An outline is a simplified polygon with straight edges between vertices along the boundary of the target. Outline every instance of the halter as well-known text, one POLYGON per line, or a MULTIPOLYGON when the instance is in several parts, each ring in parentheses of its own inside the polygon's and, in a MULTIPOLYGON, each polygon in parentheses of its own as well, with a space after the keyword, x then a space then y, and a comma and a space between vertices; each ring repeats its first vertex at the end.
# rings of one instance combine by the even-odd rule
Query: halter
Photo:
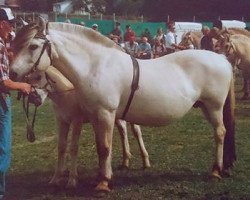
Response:
POLYGON ((50 59, 50 65, 52 65, 52 58, 51 47, 51 43, 48 39, 47 37, 48 33, 48 23, 46 23, 46 34, 42 33, 43 32, 38 32, 34 37, 34 38, 39 39, 41 39, 45 41, 43 45, 43 47, 39 56, 37 60, 32 67, 29 73, 31 73, 37 71, 37 68, 40 62, 42 56, 45 51, 46 50, 50 59))

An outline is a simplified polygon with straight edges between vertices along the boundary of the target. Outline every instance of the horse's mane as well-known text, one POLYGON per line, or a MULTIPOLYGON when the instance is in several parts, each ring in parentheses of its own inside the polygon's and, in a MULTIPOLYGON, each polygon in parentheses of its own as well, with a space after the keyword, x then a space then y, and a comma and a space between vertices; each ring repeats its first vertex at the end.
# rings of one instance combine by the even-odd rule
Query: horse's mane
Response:
POLYGON ((241 28, 228 28, 229 32, 233 34, 240 34, 250 37, 250 32, 248 30, 241 28))
POLYGON ((18 31, 14 40, 12 43, 12 46, 15 52, 16 52, 21 49, 25 46, 28 46, 29 41, 36 35, 39 29, 39 26, 37 24, 33 23, 29 24, 24 26, 18 31))
MULTIPOLYGON (((121 51, 123 51, 123 49, 113 41, 107 37, 102 35, 102 34, 89 28, 80 26, 78 25, 63 23, 54 22, 50 22, 49 25, 49 29, 51 28, 54 30, 63 31, 61 30, 65 31, 70 34, 75 34, 80 36, 84 35, 86 38, 92 42, 101 44, 104 46, 111 48, 115 48, 121 51)), ((39 26, 35 23, 31 23, 22 27, 17 33, 17 34, 13 42, 13 47, 16 52, 21 49, 25 46, 28 46, 29 41, 37 34, 39 30, 39 26)))
POLYGON ((107 37, 96 31, 90 28, 68 23, 51 22, 50 24, 49 22, 49 28, 51 28, 54 30, 63 31, 61 30, 68 32, 66 33, 78 35, 82 37, 83 35, 89 40, 92 42, 101 44, 104 46, 111 48, 116 48, 123 51, 122 48, 113 41, 107 37))

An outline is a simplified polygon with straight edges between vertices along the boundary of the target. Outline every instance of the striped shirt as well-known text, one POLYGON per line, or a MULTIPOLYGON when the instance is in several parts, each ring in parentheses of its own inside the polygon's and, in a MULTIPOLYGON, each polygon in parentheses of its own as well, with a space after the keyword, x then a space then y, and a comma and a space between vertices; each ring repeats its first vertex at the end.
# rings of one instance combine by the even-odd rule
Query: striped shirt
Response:
POLYGON ((3 80, 8 80, 9 78, 9 62, 7 48, 5 46, 4 42, 0 37, 0 82, 5 81, 3 80))

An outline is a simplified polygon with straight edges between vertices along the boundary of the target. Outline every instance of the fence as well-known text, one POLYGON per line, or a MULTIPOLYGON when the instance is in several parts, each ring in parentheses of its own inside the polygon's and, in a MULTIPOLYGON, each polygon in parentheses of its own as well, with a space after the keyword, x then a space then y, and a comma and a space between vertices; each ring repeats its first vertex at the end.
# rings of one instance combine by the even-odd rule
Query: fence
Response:
MULTIPOLYGON (((17 18, 22 17, 26 22, 35 21, 38 16, 41 15, 51 21, 64 22, 67 18, 72 22, 70 23, 79 24, 83 21, 87 27, 91 27, 93 23, 94 24, 98 24, 98 30, 104 35, 108 35, 112 31, 114 27, 115 21, 119 21, 121 24, 121 29, 124 30, 127 24, 130 24, 132 28, 135 32, 138 38, 146 31, 152 36, 156 35, 156 31, 160 26, 165 32, 167 29, 165 22, 149 22, 142 16, 137 17, 125 16, 116 16, 114 13, 112 16, 106 15, 105 16, 100 14, 98 15, 92 15, 79 13, 71 14, 60 14, 55 12, 47 13, 26 13, 16 12, 15 15, 17 18)), ((201 22, 202 24, 210 27, 212 26, 212 22, 201 22)), ((246 22, 247 27, 250 28, 250 22, 246 22)), ((18 30, 18 24, 15 29, 18 30)), ((192 18, 195 20, 195 17, 192 18)), ((168 19, 169 21, 169 16, 168 19)))

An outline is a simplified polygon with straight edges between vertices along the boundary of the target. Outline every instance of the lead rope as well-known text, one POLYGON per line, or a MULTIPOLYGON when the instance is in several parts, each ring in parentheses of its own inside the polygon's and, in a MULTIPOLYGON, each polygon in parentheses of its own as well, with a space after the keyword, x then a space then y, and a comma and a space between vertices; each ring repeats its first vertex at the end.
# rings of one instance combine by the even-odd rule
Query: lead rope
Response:
POLYGON ((23 104, 23 110, 25 115, 26 125, 26 132, 27 130, 26 136, 28 141, 32 143, 33 142, 34 142, 36 138, 35 137, 34 129, 34 125, 36 117, 37 110, 37 106, 35 104, 35 107, 33 115, 32 122, 30 122, 29 117, 29 101, 27 97, 27 103, 26 100, 27 95, 21 93, 21 92, 19 93, 18 94, 18 98, 19 100, 22 96, 23 104))

